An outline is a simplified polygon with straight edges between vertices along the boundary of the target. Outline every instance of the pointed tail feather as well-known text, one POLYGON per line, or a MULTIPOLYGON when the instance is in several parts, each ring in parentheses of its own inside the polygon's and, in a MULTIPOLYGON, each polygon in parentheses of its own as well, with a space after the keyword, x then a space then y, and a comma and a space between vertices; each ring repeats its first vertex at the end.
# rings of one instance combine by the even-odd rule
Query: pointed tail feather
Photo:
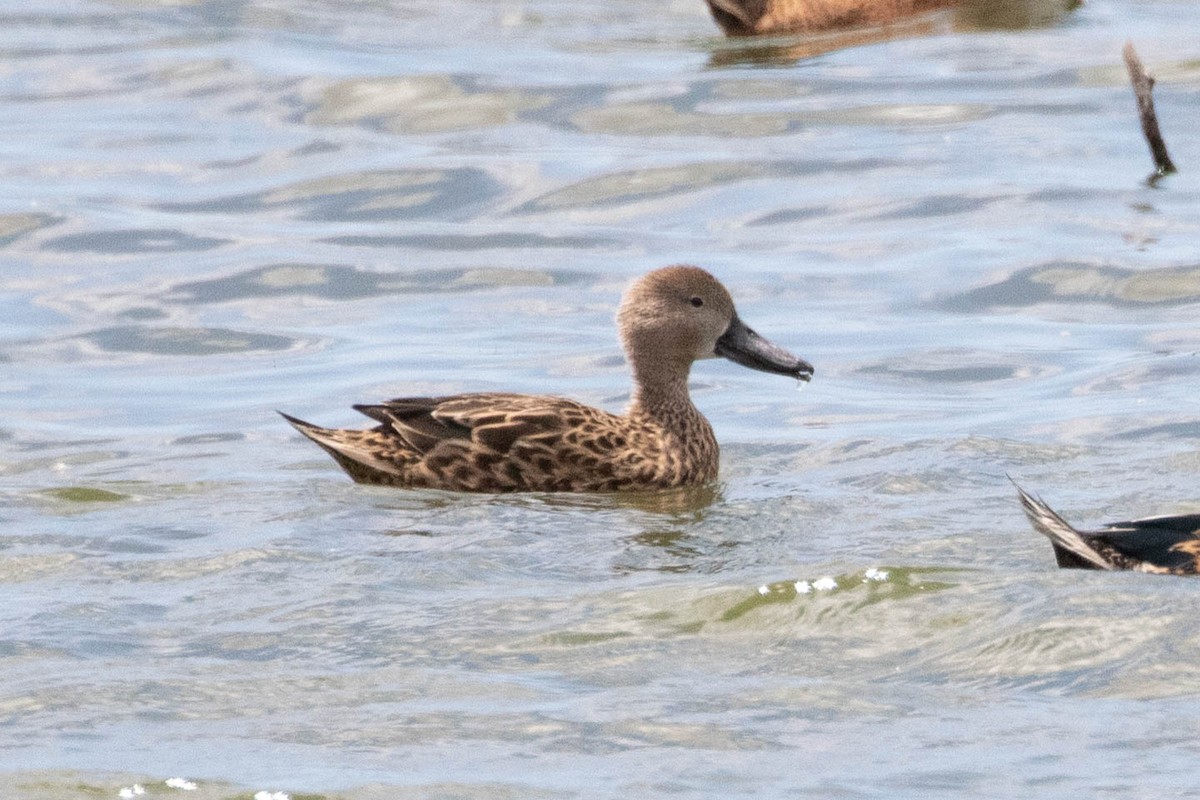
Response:
POLYGON ((323 429, 318 426, 312 424, 281 411, 277 411, 277 413, 292 425, 297 430, 310 439, 313 438, 312 433, 323 429))
POLYGON ((1049 538, 1056 548, 1061 548, 1084 562, 1084 565, 1104 570, 1111 570, 1115 568, 1090 546, 1080 533, 1063 518, 1040 499, 1033 497, 1013 481, 1018 492, 1025 512, 1035 530, 1049 538))
POLYGON ((276 411, 300 433, 329 453, 348 475, 357 482, 368 483, 396 483, 400 473, 395 465, 378 457, 360 440, 371 433, 367 431, 354 431, 323 428, 282 412, 276 411))

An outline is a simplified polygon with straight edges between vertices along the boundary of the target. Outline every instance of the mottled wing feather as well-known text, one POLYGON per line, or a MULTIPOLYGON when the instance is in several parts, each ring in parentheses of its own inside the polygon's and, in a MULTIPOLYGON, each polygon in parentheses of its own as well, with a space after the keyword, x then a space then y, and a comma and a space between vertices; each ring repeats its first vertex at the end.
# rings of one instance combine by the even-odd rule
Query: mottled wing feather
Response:
POLYGON ((439 398, 435 412, 438 417, 472 427, 476 425, 524 414, 549 416, 572 410, 598 411, 571 399, 544 395, 529 395, 505 393, 477 393, 439 398))
POLYGON ((500 454, 510 453, 518 441, 540 435, 545 435, 547 431, 557 429, 548 427, 539 420, 528 421, 521 419, 503 420, 480 425, 472 430, 472 439, 487 448, 500 454))
POLYGON ((494 393, 483 393, 437 398, 397 398, 381 404, 354 406, 357 410, 378 421, 408 442, 412 449, 421 454, 431 452, 436 445, 447 440, 466 439, 502 453, 507 452, 515 441, 521 437, 560 432, 566 427, 565 410, 586 408, 573 401, 557 398, 494 393))
POLYGON ((717 446, 710 427, 697 413, 687 434, 668 434, 662 426, 644 419, 619 416, 565 398, 494 393, 429 398, 399 398, 382 403, 354 407, 380 424, 369 431, 330 430, 293 420, 298 429, 330 452, 356 481, 466 491, 604 491, 663 488, 712 480, 717 475, 717 446))
POLYGON ((471 427, 437 416, 440 398, 404 398, 373 405, 354 405, 355 410, 381 423, 381 429, 398 437, 416 454, 426 454, 442 441, 454 439, 470 439, 471 427))
POLYGON ((644 481, 653 481, 660 467, 661 442, 655 434, 618 416, 565 398, 496 393, 484 393, 436 398, 401 398, 356 409, 381 423, 377 433, 395 437, 412 451, 407 475, 412 484, 485 491, 536 490, 609 490, 644 481))

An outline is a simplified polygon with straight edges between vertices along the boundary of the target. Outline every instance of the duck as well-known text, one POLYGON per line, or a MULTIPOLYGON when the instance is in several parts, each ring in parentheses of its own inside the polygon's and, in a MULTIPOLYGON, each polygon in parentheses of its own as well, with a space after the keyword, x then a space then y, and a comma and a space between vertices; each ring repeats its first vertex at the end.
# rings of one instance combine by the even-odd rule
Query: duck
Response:
POLYGON ((705 0, 713 17, 726 35, 737 37, 746 36, 809 33, 853 26, 879 25, 939 8, 957 5, 960 0, 705 0))
POLYGON ((648 491, 712 483, 718 475, 719 448, 711 425, 691 401, 687 382, 694 361, 720 357, 754 370, 810 381, 814 366, 756 333, 739 318, 729 291, 709 272, 692 265, 675 265, 654 270, 634 281, 622 296, 616 320, 634 384, 627 412, 620 415, 559 396, 487 392, 434 397, 407 397, 352 407, 379 424, 369 429, 329 429, 279 412, 296 430, 326 451, 354 481, 366 484, 472 492, 593 492, 648 491))
POLYGON ((1187 575, 1200 575, 1200 514, 1157 516, 1106 524, 1098 530, 1081 530, 1074 527, 1044 502, 1016 486, 1023 508, 1035 530, 1049 538, 1054 549, 1057 565, 1061 568, 1104 570, 1126 570, 1158 574, 1187 575))

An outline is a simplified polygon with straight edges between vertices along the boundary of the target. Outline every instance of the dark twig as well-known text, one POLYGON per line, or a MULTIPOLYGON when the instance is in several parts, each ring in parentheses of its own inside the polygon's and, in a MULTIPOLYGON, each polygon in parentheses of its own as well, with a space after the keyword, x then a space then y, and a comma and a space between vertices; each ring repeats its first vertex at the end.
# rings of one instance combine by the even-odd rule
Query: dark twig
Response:
POLYGON ((1127 67, 1136 97, 1142 129, 1151 151, 1155 164, 1157 176, 1166 175, 1177 171, 1167 152, 1166 146, 1160 131, 1152 97, 1152 91, 1155 81, 1146 71, 1131 42, 1127 42, 1123 50, 1124 59, 1127 67))

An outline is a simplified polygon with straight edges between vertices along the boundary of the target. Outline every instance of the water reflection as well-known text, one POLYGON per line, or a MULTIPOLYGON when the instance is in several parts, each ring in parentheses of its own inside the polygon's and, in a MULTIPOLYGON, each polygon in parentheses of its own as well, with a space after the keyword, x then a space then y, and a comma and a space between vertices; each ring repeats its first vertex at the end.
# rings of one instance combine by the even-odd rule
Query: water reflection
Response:
POLYGON ((698 522, 704 518, 704 511, 714 504, 723 500, 722 488, 717 484, 694 486, 647 492, 619 492, 611 495, 613 506, 654 514, 672 515, 678 517, 680 522, 698 522))
POLYGON ((956 25, 959 30, 999 31, 1015 31, 1052 26, 1061 22, 1073 11, 1083 6, 1082 0, 968 0, 955 10, 956 25))
POLYGON ((623 491, 603 493, 574 493, 568 492, 518 495, 540 506, 555 508, 602 510, 630 510, 655 515, 666 515, 678 517, 679 522, 697 522, 703 519, 705 510, 723 498, 719 485, 710 484, 649 491, 623 491))
POLYGON ((751 37, 732 39, 715 44, 709 60, 710 68, 724 68, 737 66, 780 67, 790 66, 796 62, 838 50, 875 44, 896 39, 945 34, 954 29, 952 12, 936 12, 884 25, 809 34, 751 37))
POLYGON ((613 569, 616 574, 647 571, 674 574, 715 571, 710 561, 707 569, 703 568, 707 554, 693 533, 686 527, 675 528, 653 528, 627 538, 625 542, 634 548, 615 563, 613 569))
POLYGON ((965 0, 953 8, 925 13, 885 24, 789 36, 739 37, 716 44, 710 57, 710 66, 716 68, 735 66, 784 66, 825 53, 905 38, 942 35, 954 32, 1021 30, 1057 25, 1071 12, 1082 5, 1081 0, 965 0))
MULTIPOLYGON (((427 523, 433 520, 429 515, 444 512, 451 514, 449 528, 461 527, 463 514, 479 520, 490 519, 501 525, 512 514, 522 514, 527 519, 538 517, 557 523, 575 511, 599 519, 617 512, 613 518, 636 524, 689 526, 702 522, 710 508, 723 500, 722 488, 715 484, 657 491, 597 493, 552 493, 520 492, 508 494, 466 493, 426 489, 397 489, 389 487, 355 486, 354 491, 368 493, 379 498, 382 507, 395 511, 420 513, 427 523)), ((420 529, 392 529, 392 533, 407 535, 434 530, 434 526, 420 529)))

